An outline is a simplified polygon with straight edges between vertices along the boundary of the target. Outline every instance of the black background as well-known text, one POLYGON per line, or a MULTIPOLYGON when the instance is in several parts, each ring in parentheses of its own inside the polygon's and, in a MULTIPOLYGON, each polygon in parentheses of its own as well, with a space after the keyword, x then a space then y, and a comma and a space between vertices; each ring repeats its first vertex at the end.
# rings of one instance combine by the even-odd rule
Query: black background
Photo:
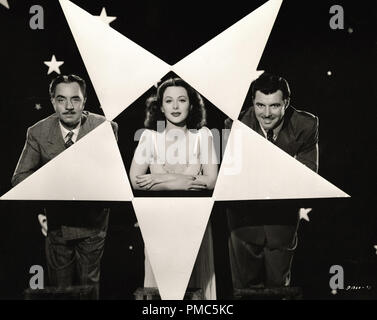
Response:
MULTIPOLYGON (((375 2, 328 1, 310 2, 285 0, 281 8, 258 68, 282 75, 289 81, 292 92, 292 105, 313 113, 320 118, 320 175, 351 195, 351 199, 296 200, 302 206, 313 207, 309 222, 301 220, 299 232, 299 243, 293 263, 293 284, 303 287, 305 298, 337 299, 376 298, 377 278, 377 255, 372 245, 377 245, 377 222, 374 209, 376 136, 375 122, 376 94, 376 35, 375 2), (329 267, 336 264, 343 266, 345 273, 345 285, 371 285, 373 290, 349 290, 331 296, 329 267), (335 4, 343 5, 345 15, 345 30, 331 30, 329 8, 335 4)), ((102 114, 98 100, 58 1, 9 1, 10 11, 0 5, 0 66, 1 70, 0 85, 0 134, 3 144, 0 173, 0 195, 10 190, 10 180, 23 146, 27 127, 53 112, 48 96, 48 84, 56 74, 47 75, 47 68, 42 61, 50 61, 52 54, 65 62, 60 69, 63 74, 76 73, 88 80, 87 110, 102 114), (37 3, 45 9, 45 30, 31 30, 29 8, 37 3), (41 104, 42 110, 35 109, 35 103, 41 104)), ((109 16, 118 16, 111 26, 168 63, 173 64, 248 14, 265 1, 200 2, 140 1, 131 2, 99 1, 73 1, 92 14, 99 15, 104 5, 109 16)), ((1 201, 0 270, 0 299, 22 299, 22 291, 28 287, 30 265, 44 264, 43 239, 36 217, 41 202, 15 202, 1 201)), ((132 292, 143 283, 143 246, 138 228, 133 227, 136 220, 130 203, 109 203, 113 208, 102 267, 102 298, 132 299, 132 292)), ((215 205, 213 218, 218 292, 219 298, 228 298, 231 292, 226 251, 226 231, 223 210, 226 203, 215 205)), ((129 135, 133 127, 142 126, 144 105, 135 104, 118 117, 121 150, 130 150, 129 135)), ((209 127, 221 128, 224 115, 209 106, 209 127)), ((129 160, 130 151, 122 151, 126 165, 129 160)), ((132 85, 132 79, 125 76, 125 85, 132 85)))

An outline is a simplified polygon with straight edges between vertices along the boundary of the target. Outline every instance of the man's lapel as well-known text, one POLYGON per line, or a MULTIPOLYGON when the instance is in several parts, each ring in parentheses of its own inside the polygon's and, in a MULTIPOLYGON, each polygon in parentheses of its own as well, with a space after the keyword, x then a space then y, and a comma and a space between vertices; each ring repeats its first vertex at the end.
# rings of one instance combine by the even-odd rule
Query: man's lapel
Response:
POLYGON ((275 142, 276 145, 283 150, 293 156, 296 154, 298 146, 296 142, 296 139, 294 130, 292 126, 291 118, 293 111, 292 107, 289 106, 286 111, 286 112, 284 116, 284 122, 282 127, 275 142))
POLYGON ((65 150, 65 146, 64 141, 59 124, 59 119, 57 116, 52 123, 48 136, 49 149, 48 147, 48 149, 50 154, 54 156, 60 153, 65 150))
MULTIPOLYGON (((282 127, 274 144, 292 156, 296 154, 298 148, 298 144, 296 143, 296 139, 294 131, 292 125, 291 121, 291 117, 293 112, 293 108, 289 106, 286 111, 284 118, 284 122, 282 127)), ((255 115, 254 107, 250 107, 243 115, 240 120, 262 136, 265 137, 262 130, 258 120, 255 115)))
POLYGON ((81 123, 80 129, 78 135, 77 140, 81 139, 84 136, 90 131, 91 131, 91 129, 87 118, 87 112, 84 111, 82 114, 81 123))
MULTIPOLYGON (((58 154, 62 152, 66 149, 64 140, 59 123, 59 119, 60 118, 56 117, 53 122, 48 135, 49 153, 54 157, 58 154)), ((87 120, 87 113, 83 113, 82 115, 81 124, 77 139, 78 140, 84 136, 90 131, 91 131, 90 125, 87 120)))
POLYGON ((254 108, 255 107, 249 107, 246 112, 242 115, 240 121, 242 122, 258 133, 264 137, 264 135, 261 128, 259 123, 255 115, 254 108))

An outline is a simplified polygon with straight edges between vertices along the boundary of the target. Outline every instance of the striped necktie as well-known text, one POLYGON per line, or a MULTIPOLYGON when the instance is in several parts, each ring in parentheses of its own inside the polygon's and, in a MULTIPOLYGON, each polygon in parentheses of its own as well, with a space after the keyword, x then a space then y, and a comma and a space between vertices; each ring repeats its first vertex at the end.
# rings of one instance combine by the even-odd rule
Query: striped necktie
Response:
POLYGON ((272 129, 271 129, 269 130, 268 130, 267 134, 267 138, 270 142, 274 143, 274 138, 273 140, 274 134, 272 129))
POLYGON ((65 143, 65 147, 67 148, 74 144, 73 140, 72 142, 72 137, 74 133, 71 130, 66 136, 67 139, 65 143))

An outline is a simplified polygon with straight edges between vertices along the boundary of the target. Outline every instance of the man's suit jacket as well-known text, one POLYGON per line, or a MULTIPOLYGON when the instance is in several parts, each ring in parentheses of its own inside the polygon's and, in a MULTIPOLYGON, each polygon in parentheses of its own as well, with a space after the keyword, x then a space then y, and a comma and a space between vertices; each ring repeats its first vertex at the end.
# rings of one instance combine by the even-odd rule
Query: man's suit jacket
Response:
MULTIPOLYGON (((311 169, 316 172, 318 171, 318 129, 319 121, 317 117, 307 112, 297 110, 290 105, 285 112, 283 125, 274 144, 311 169)), ((238 214, 236 219, 232 219, 231 226, 232 229, 250 224, 255 225, 273 224, 278 225, 282 225, 286 224, 293 225, 297 219, 298 206, 286 204, 285 205, 278 201, 266 203, 262 202, 250 203, 241 202, 230 205, 228 210, 244 214, 238 214), (255 214, 250 215, 251 211, 255 214), (285 214, 281 214, 283 210, 285 214)), ((264 137, 263 132, 255 115, 254 106, 242 111, 239 120, 264 137)), ((230 127, 231 122, 227 119, 225 122, 226 127, 230 127)))
MULTIPOLYGON (((57 114, 52 115, 38 122, 27 130, 27 136, 25 145, 12 178, 12 185, 14 186, 21 182, 48 162, 66 149, 64 139, 62 135, 57 114)), ((98 208, 98 205, 88 204, 68 204, 53 206, 47 210, 48 226, 49 231, 61 228, 67 239, 74 239, 92 235, 98 230, 106 229, 108 218, 108 209, 104 208, 98 208)), ((105 117, 85 111, 83 111, 80 128, 77 139, 78 140, 105 121, 105 117)), ((115 122, 111 122, 114 133, 117 139, 118 126, 115 122)))
MULTIPOLYGON (((317 117, 305 111, 297 110, 290 105, 285 112, 283 125, 274 144, 317 173, 318 169, 318 129, 319 121, 317 117)), ((254 107, 250 107, 245 112, 241 113, 240 120, 242 122, 263 136, 263 133, 254 111, 254 107)))

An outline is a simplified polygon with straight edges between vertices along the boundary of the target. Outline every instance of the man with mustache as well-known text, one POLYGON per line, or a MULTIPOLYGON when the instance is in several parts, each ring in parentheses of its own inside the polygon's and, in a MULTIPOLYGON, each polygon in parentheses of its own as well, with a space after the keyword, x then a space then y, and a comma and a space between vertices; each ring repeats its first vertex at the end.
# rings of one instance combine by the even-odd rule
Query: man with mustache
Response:
MULTIPOLYGON (((46 244, 46 257, 50 282, 52 286, 67 287, 75 284, 84 285, 90 285, 94 287, 92 298, 98 299, 99 295, 100 263, 103 253, 108 221, 109 209, 100 207, 96 204, 80 204, 67 202, 62 204, 51 205, 46 209, 48 232, 44 221, 43 231, 47 231, 46 244)), ((104 116, 84 111, 87 96, 85 81, 76 75, 60 75, 51 82, 49 90, 51 100, 55 113, 37 123, 28 129, 26 142, 18 163, 12 178, 12 185, 14 186, 21 182, 63 151, 106 120, 104 116)), ((115 122, 111 122, 116 139, 118 126, 115 122)), ((39 217, 41 221, 44 217, 39 217)))
MULTIPOLYGON (((290 271, 294 250, 297 244, 297 230, 299 222, 299 209, 304 210, 283 201, 262 202, 235 203, 227 208, 227 214, 230 231, 229 246, 230 260, 233 284, 234 288, 239 289, 254 287, 279 287, 288 286, 290 282, 290 271)), ((287 81, 283 78, 272 74, 264 73, 259 78, 252 82, 245 103, 247 109, 242 112, 239 119, 268 140, 317 173, 318 167, 318 118, 307 112, 297 110, 290 105, 290 89, 287 81)), ((231 123, 228 118, 225 123, 228 128, 231 123)), ((258 168, 251 168, 251 170, 261 170, 258 168)))

